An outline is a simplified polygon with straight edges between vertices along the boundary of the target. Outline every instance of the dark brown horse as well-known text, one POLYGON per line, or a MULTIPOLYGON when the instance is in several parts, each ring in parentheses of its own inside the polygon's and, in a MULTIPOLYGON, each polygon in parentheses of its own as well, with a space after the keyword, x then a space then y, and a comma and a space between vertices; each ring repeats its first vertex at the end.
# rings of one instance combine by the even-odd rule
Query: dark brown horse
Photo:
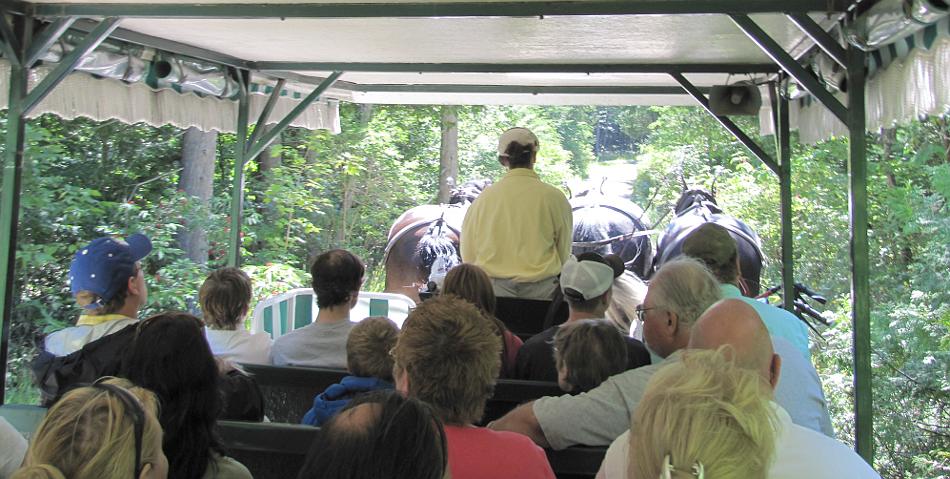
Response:
POLYGON ((468 207, 485 187, 492 182, 488 180, 469 181, 453 191, 449 204, 437 205, 423 205, 412 208, 396 219, 389 231, 384 263, 386 270, 385 292, 404 294, 418 303, 420 289, 428 283, 433 264, 440 259, 443 266, 449 268, 460 263, 459 240, 463 220, 468 207))
POLYGON ((681 254, 683 241, 687 235, 700 225, 707 222, 712 222, 724 227, 736 241, 739 255, 740 267, 740 286, 746 296, 756 296, 760 289, 760 276, 764 258, 761 247, 761 241, 758 235, 744 222, 724 213, 715 200, 713 193, 700 189, 685 189, 675 207, 676 216, 670 223, 659 240, 655 262, 656 269, 666 261, 681 254))

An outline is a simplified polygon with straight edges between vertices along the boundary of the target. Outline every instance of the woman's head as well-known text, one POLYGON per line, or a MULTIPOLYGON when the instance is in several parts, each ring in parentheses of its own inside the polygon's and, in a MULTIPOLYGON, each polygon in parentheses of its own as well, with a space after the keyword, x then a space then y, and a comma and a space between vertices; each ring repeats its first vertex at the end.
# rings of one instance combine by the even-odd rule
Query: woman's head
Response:
POLYGON ((500 368, 501 339, 483 311, 463 299, 445 294, 422 303, 410 313, 405 322, 394 350, 394 375, 398 389, 431 405, 439 417, 448 424, 463 425, 473 423, 481 418, 485 403, 490 396, 500 368))
POLYGON ((449 270, 444 280, 441 293, 455 295, 474 304, 491 316, 495 315, 496 299, 490 278, 482 268, 470 263, 463 263, 449 270))
POLYGON ((768 386, 757 372, 736 366, 723 351, 728 345, 718 350, 691 350, 678 361, 662 368, 653 376, 632 420, 628 478, 635 479, 656 479, 666 468, 671 470, 671 477, 693 477, 692 470, 701 466, 707 478, 765 477, 775 448, 775 416, 770 404, 768 386))
POLYGON ((560 388, 568 392, 585 392, 598 386, 606 379, 625 370, 627 363, 627 352, 626 341, 612 323, 600 318, 573 321, 559 327, 554 339, 555 360, 558 373, 558 381, 560 388))
POLYGON ((425 403, 391 391, 380 391, 362 395, 353 400, 336 416, 322 428, 312 445, 306 461, 298 477, 304 479, 319 477, 326 479, 374 479, 384 477, 392 479, 441 479, 447 468, 447 450, 442 424, 425 403))
POLYGON ((140 323, 134 339, 123 361, 123 375, 136 384, 154 391, 162 403, 160 421, 165 431, 164 447, 170 463, 171 477, 182 478, 200 477, 209 463, 211 451, 219 448, 213 429, 221 404, 218 388, 217 365, 204 336, 202 323, 193 315, 181 312, 168 312, 155 315, 140 323))
POLYGON ((350 306, 354 305, 359 291, 362 285, 365 269, 364 265, 358 257, 348 251, 340 249, 333 249, 318 256, 311 265, 312 286, 317 298, 318 308, 327 308, 350 304, 350 306))
POLYGON ((157 419, 158 402, 151 391, 133 386, 128 380, 112 378, 98 382, 93 386, 74 389, 63 396, 49 411, 33 437, 23 468, 12 476, 17 479, 99 479, 165 479, 168 473, 168 464, 162 449, 162 430, 157 419))
POLYGON ((235 330, 247 314, 252 295, 252 286, 250 278, 241 269, 234 267, 224 267, 211 272, 199 290, 199 300, 205 324, 212 329, 235 330))

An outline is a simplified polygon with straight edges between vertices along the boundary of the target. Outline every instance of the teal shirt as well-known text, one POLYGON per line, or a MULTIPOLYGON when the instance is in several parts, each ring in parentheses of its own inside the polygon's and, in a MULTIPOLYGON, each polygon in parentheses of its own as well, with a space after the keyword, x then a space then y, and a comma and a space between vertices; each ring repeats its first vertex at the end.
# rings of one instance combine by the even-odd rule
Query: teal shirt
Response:
POLYGON ((783 309, 743 296, 738 288, 731 284, 721 284, 723 298, 739 298, 754 308, 765 324, 771 336, 781 337, 790 343, 804 355, 805 359, 810 360, 809 339, 807 327, 797 316, 783 309))

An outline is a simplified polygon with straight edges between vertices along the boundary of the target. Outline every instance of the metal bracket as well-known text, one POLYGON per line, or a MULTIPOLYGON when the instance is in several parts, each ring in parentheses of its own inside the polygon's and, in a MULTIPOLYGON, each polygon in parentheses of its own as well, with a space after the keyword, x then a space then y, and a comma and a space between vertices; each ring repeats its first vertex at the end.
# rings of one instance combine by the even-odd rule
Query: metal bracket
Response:
POLYGON ((4 56, 8 58, 15 65, 22 65, 22 60, 20 53, 22 51, 20 43, 15 34, 12 27, 8 21, 7 17, 4 10, 0 10, 0 35, 2 35, 4 41, 0 45, 2 45, 4 56))
POLYGON ((247 145, 253 145, 259 139, 262 134, 268 119, 279 98, 286 81, 285 79, 281 78, 277 82, 269 97, 267 102, 262 110, 256 123, 254 130, 247 141, 247 145))
POLYGON ((26 53, 23 62, 25 67, 30 68, 36 64, 36 63, 63 34, 76 21, 76 17, 68 17, 59 19, 48 25, 32 40, 26 53))
POLYGON ((777 175, 779 174, 779 167, 774 161, 769 154, 762 149, 758 144, 742 131, 740 127, 727 117, 715 114, 710 108, 708 100, 704 94, 680 73, 672 73, 671 75, 682 87, 694 99, 727 130, 735 136, 737 140, 745 146, 755 156, 777 175))
POLYGON ((786 14, 789 20, 797 26, 823 50, 831 58, 843 68, 847 68, 846 50, 827 32, 807 14, 798 13, 786 14))
POLYGON ((118 25, 121 19, 113 17, 104 20, 64 57, 60 63, 35 87, 30 92, 24 102, 23 115, 27 114, 59 84, 65 77, 71 73, 84 57, 97 47, 118 25))
POLYGON ((807 91, 822 103, 844 124, 848 125, 848 112, 845 106, 827 90, 789 54, 748 16, 741 14, 733 14, 729 16, 737 26, 773 60, 779 65, 807 91))

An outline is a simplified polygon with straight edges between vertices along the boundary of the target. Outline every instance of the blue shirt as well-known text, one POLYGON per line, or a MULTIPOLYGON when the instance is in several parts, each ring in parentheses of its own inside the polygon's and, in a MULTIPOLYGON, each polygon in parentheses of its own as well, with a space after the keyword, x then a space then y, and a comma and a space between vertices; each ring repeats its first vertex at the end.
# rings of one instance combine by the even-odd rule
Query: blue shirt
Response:
POLYGON ((367 377, 345 376, 340 383, 332 385, 323 392, 315 397, 313 406, 305 415, 301 423, 306 425, 319 426, 325 423, 344 407, 356 396, 362 393, 378 390, 394 389, 392 384, 377 378, 367 377))
POLYGON ((784 309, 769 305, 757 300, 743 296, 738 288, 731 284, 721 284, 723 298, 735 298, 740 299, 754 308, 766 326, 771 336, 783 338, 801 352, 805 359, 810 360, 809 339, 807 326, 798 317, 784 309))

